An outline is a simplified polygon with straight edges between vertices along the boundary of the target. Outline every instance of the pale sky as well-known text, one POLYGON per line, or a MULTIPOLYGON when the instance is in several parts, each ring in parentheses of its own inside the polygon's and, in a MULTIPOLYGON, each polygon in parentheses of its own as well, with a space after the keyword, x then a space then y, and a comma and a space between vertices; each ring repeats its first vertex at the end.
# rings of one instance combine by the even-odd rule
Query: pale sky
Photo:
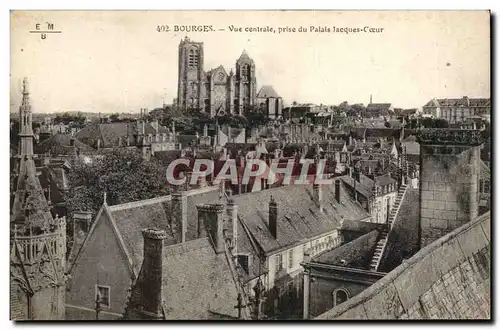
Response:
POLYGON ((354 11, 335 12, 325 11, 288 12, 244 11, 214 11, 208 12, 186 11, 37 11, 25 12, 13 11, 11 15, 11 111, 17 111, 21 100, 22 77, 27 76, 30 82, 31 100, 35 112, 81 111, 102 112, 137 112, 144 107, 151 109, 161 106, 164 96, 169 104, 177 93, 178 65, 178 44, 185 35, 195 41, 204 42, 205 72, 222 64, 229 72, 244 49, 255 62, 258 89, 264 85, 272 85, 285 102, 336 104, 343 102, 367 104, 372 93, 374 102, 392 103, 396 107, 420 107, 433 97, 490 97, 490 17, 487 11, 398 12, 354 11), (358 27, 362 29, 366 26, 385 29, 382 33, 262 33, 229 32, 228 25, 243 27, 307 27, 358 27), (157 25, 169 25, 172 30, 175 25, 213 25, 215 32, 156 32, 157 25), (61 34, 49 34, 45 40, 33 32, 36 23, 41 23, 41 30, 46 28, 46 22, 51 22, 61 34))

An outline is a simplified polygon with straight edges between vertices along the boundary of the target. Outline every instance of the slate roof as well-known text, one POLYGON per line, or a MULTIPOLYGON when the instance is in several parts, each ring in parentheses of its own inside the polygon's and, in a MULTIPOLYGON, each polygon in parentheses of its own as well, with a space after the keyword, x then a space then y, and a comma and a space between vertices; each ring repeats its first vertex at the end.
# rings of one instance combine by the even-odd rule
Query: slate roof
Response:
MULTIPOLYGON (((94 122, 86 126, 75 135, 77 139, 85 143, 87 143, 93 147, 97 144, 97 139, 101 139, 101 147, 104 148, 119 146, 120 140, 122 140, 122 145, 126 140, 127 136, 129 137, 129 141, 131 145, 135 142, 135 137, 142 128, 138 128, 138 122, 133 122, 129 123, 125 122, 113 123, 104 123, 94 122)), ((152 134, 153 136, 157 132, 149 122, 145 122, 144 129, 146 135, 152 134)), ((168 133, 168 129, 159 125, 158 130, 158 134, 168 133)))
POLYGON ((257 98, 279 98, 278 94, 276 92, 273 87, 274 86, 268 85, 264 85, 260 90, 257 95, 257 98))
POLYGON ((91 147, 68 134, 56 134, 41 142, 35 145, 34 150, 34 154, 48 154, 57 156, 62 155, 75 155, 75 149, 79 149, 80 153, 91 154, 95 153, 95 150, 91 147), (71 139, 74 139, 74 146, 71 146, 70 143, 71 139))
MULTIPOLYGON (((163 247, 161 278, 156 279, 161 282, 161 306, 154 306, 162 309, 164 320, 199 320, 222 319, 237 319, 237 311, 234 307, 237 301, 239 284, 236 279, 230 260, 225 252, 217 254, 209 237, 206 237, 174 245, 163 247)), ((127 319, 142 319, 149 317, 136 312, 144 306, 144 299, 148 299, 148 293, 143 285, 148 271, 147 266, 142 265, 137 281, 132 287, 128 308, 125 314, 127 319)))
POLYGON ((238 294, 235 281, 231 274, 230 266, 224 253, 216 254, 209 237, 205 237, 184 243, 164 248, 163 288, 163 299, 165 303, 165 309, 166 319, 197 319, 201 320, 214 318, 212 313, 225 315, 229 318, 237 318, 237 311, 234 307, 237 301, 238 294))
POLYGON ((383 174, 385 175, 375 177, 375 183, 379 186, 384 186, 390 184, 398 182, 394 179, 388 174, 383 174))
POLYGON ((376 229, 352 241, 330 250, 324 252, 313 258, 311 261, 332 265, 361 269, 369 269, 371 260, 373 256, 376 245, 378 241, 379 232, 376 229), (341 262, 345 260, 345 263, 341 262))
POLYGON ((362 207, 351 200, 341 187, 341 204, 334 199, 334 185, 322 186, 324 211, 322 214, 313 198, 311 185, 290 185, 260 191, 252 193, 233 196, 233 199, 238 206, 238 214, 250 233, 265 253, 269 253, 298 244, 302 241, 331 231, 339 227, 341 222, 345 219, 358 220, 370 217, 362 207), (268 224, 269 218, 269 202, 272 195, 278 206, 277 238, 273 237, 269 230, 268 224))
POLYGON ((459 106, 482 107, 491 107, 491 98, 472 98, 464 97, 462 98, 449 98, 433 99, 428 102, 424 107, 451 107, 459 106))
MULTIPOLYGON (((371 179, 367 178, 367 179, 365 184, 362 183, 356 182, 356 191, 361 194, 367 198, 368 198, 373 195, 372 189, 373 185, 373 181, 371 181, 371 179), (366 183, 369 183, 368 179, 369 181, 370 179, 371 183, 371 185, 367 184, 366 183)), ((343 175, 345 176, 341 176, 338 178, 344 182, 342 183, 344 183, 350 187, 354 187, 354 182, 355 180, 351 177, 347 175, 343 175)), ((364 176, 361 172, 360 175, 360 180, 363 175, 364 176)))
POLYGON ((243 61, 247 61, 253 63, 253 61, 248 55, 246 51, 247 50, 243 50, 243 51, 238 60, 236 61, 240 62, 243 61))
MULTIPOLYGON (((174 229, 170 225, 172 222, 171 211, 171 195, 161 197, 123 204, 110 206, 108 208, 124 241, 127 249, 133 260, 134 267, 138 267, 141 264, 143 256, 143 241, 141 229, 153 227, 166 231, 167 235, 166 244, 173 244, 177 243, 174 229)), ((198 215, 196 205, 202 203, 213 202, 219 199, 219 187, 204 187, 206 188, 195 189, 184 192, 187 196, 187 225, 186 240, 192 240, 197 238, 197 227, 198 215)))
POLYGON ((366 110, 369 111, 387 110, 391 107, 391 103, 371 103, 367 105, 366 110))

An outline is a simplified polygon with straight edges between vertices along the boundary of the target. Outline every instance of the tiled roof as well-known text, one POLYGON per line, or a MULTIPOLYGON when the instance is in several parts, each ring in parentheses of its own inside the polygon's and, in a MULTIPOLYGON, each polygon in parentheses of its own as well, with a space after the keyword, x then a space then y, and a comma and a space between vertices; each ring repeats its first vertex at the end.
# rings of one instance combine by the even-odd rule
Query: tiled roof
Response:
MULTIPOLYGON (((105 148, 117 146, 120 144, 120 139, 124 144, 128 135, 130 144, 135 143, 134 137, 138 134, 139 130, 138 123, 134 122, 129 123, 125 122, 113 123, 102 123, 96 122, 88 125, 78 132, 75 137, 81 141, 85 142, 88 140, 96 144, 97 139, 101 139, 101 147, 105 148)), ((152 135, 156 134, 156 131, 150 122, 144 122, 144 133, 147 135, 151 134, 152 135)), ((158 131, 159 134, 168 133, 168 131, 165 127, 159 126, 158 131)))
MULTIPOLYGON (((142 261, 143 255, 143 247, 141 230, 145 228, 152 227, 158 228, 166 231, 167 235, 166 244, 172 244, 177 243, 176 239, 176 235, 170 225, 172 223, 171 206, 171 195, 161 197, 118 205, 109 206, 109 210, 115 221, 117 227, 124 240, 127 249, 133 260, 134 267, 138 267, 142 261)), ((197 238, 197 226, 198 216, 196 204, 216 201, 219 197, 219 187, 206 187, 185 192, 187 196, 187 223, 186 240, 192 240, 197 238)))
POLYGON ((230 266, 224 253, 216 254, 209 237, 205 237, 180 244, 164 247, 163 276, 163 297, 165 308, 166 319, 190 319, 194 320, 211 319, 213 314, 225 315, 229 318, 237 318, 236 304, 238 295, 235 282, 231 274, 230 266))
POLYGON ((312 261, 332 265, 348 267, 350 268, 365 269, 369 268, 370 264, 378 239, 379 233, 376 229, 352 241, 328 251, 326 251, 313 258, 312 261))
POLYGON ((311 185, 289 185, 260 191, 248 194, 238 195, 232 197, 238 206, 238 214, 253 237, 259 244, 263 250, 267 253, 297 244, 303 240, 323 234, 338 228, 342 219, 360 220, 370 217, 360 205, 356 204, 350 199, 345 191, 341 187, 341 204, 334 199, 334 185, 322 186, 324 211, 322 214, 313 198, 311 185), (277 238, 273 237, 268 227, 269 217, 269 202, 272 195, 278 206, 277 238))
POLYGON ((465 97, 461 98, 451 98, 433 99, 427 103, 424 107, 448 107, 460 106, 483 107, 491 107, 491 99, 487 98, 472 98, 465 97))
POLYGON ((366 128, 366 136, 365 134, 366 139, 371 138, 380 138, 384 137, 386 138, 390 138, 395 137, 393 138, 399 139, 401 133, 401 129, 387 128, 366 128))
POLYGON ((78 140, 72 136, 68 134, 56 134, 38 144, 35 145, 34 150, 36 154, 65 155, 74 155, 76 149, 79 149, 81 153, 90 154, 95 153, 95 150, 86 144, 78 140), (74 146, 70 146, 70 141, 74 138, 74 146))
MULTIPOLYGON (((356 183, 356 191, 361 194, 367 198, 369 198, 373 194, 372 190, 373 184, 373 180, 372 182, 368 177, 364 185, 363 183, 357 182, 356 183), (371 185, 365 184, 368 183, 369 183, 369 179, 371 181, 371 185)), ((340 176, 339 179, 341 180, 347 185, 352 188, 354 187, 354 182, 355 180, 351 177, 347 175, 343 175, 345 176, 340 176)), ((360 179, 365 176, 361 172, 360 174, 360 179)))
POLYGON ((371 103, 367 105, 366 110, 368 111, 383 110, 387 110, 391 107, 391 103, 371 103))
POLYGON ((379 186, 384 186, 390 184, 398 182, 389 175, 390 174, 386 174, 381 176, 375 177, 375 183, 379 186))

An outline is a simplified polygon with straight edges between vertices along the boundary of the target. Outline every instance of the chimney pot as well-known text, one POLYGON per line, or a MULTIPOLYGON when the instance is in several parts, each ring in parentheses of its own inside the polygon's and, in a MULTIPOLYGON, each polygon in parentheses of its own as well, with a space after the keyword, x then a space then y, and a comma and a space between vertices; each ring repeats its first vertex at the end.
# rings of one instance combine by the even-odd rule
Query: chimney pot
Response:
POLYGON ((336 180, 335 181, 335 198, 338 203, 340 203, 340 180, 338 179, 336 180))
POLYGON ((179 242, 186 242, 187 220, 187 196, 180 192, 172 193, 172 198, 171 209, 173 224, 174 226, 180 233, 178 237, 179 242))
POLYGON ((273 197, 272 194, 270 199, 269 206, 269 226, 271 233, 276 240, 277 238, 277 231, 278 211, 278 207, 276 202, 273 197))
POLYGON ((323 212, 323 202, 322 189, 320 185, 318 184, 313 184, 313 195, 315 203, 316 203, 320 210, 320 212, 323 212))
POLYGON ((203 237, 203 235, 207 230, 213 241, 216 253, 222 253, 224 250, 223 218, 224 204, 201 204, 197 205, 198 213, 198 231, 199 237, 203 237))
POLYGON ((163 274, 163 241, 166 237, 165 231, 153 228, 147 228, 142 231, 144 242, 144 259, 142 267, 143 271, 141 303, 142 306, 145 311, 158 315, 162 314, 162 288, 163 282, 162 278, 163 274))

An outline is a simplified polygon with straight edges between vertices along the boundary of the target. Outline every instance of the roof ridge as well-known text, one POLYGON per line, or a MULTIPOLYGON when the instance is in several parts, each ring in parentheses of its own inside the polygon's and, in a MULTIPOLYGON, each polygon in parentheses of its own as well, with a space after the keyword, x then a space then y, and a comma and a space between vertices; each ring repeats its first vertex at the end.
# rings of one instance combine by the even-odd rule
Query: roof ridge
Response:
POLYGON ((154 204, 169 201, 171 200, 171 195, 165 195, 167 196, 162 196, 144 200, 134 201, 126 203, 109 206, 108 207, 111 212, 123 210, 154 204))
POLYGON ((207 247, 211 247, 209 236, 204 237, 195 239, 171 245, 164 246, 164 251, 168 255, 176 255, 184 253, 189 251, 198 250, 207 247))

